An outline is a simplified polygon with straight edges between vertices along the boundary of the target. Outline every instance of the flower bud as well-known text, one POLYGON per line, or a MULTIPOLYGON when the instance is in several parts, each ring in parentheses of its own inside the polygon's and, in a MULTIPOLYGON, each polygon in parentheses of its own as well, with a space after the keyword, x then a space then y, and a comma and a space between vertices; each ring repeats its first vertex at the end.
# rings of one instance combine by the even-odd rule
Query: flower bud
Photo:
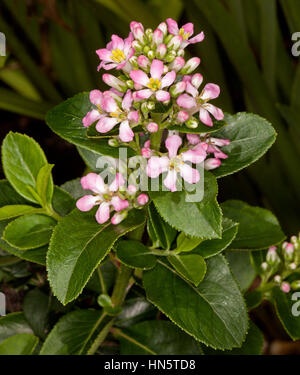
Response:
POLYGON ((159 128, 157 123, 153 122, 151 122, 147 124, 147 129, 150 133, 154 133, 158 131, 158 127, 159 128))
POLYGON ((128 213, 127 211, 121 211, 123 212, 119 212, 115 213, 111 219, 111 223, 114 225, 116 225, 120 223, 127 217, 128 213))
POLYGON ((189 114, 187 112, 183 111, 179 111, 177 115, 177 122, 178 120, 181 124, 182 123, 186 122, 189 118, 189 114))
POLYGON ((147 28, 149 29, 146 29, 145 34, 149 41, 151 42, 153 35, 153 30, 151 28, 147 28))
POLYGON ((167 43, 167 47, 170 49, 175 50, 179 49, 180 46, 182 42, 182 37, 179 35, 175 35, 177 36, 173 36, 173 38, 167 43))
POLYGON ((147 116, 149 112, 148 105, 147 107, 147 102, 143 102, 141 105, 141 110, 144 116, 147 117, 147 116))
POLYGON ((163 33, 160 29, 156 29, 153 34, 153 39, 152 37, 153 44, 157 46, 163 43, 164 35, 163 33))
POLYGON ((134 48, 135 52, 141 52, 143 48, 143 46, 139 41, 135 40, 132 43, 132 48, 134 48))
POLYGON ((155 58, 155 54, 154 51, 150 50, 147 54, 147 55, 149 58, 149 59, 153 60, 155 58))
POLYGON ((291 288, 294 290, 299 290, 300 288, 300 280, 296 280, 291 283, 291 288))
POLYGON ((136 186, 131 184, 131 185, 128 186, 127 191, 129 195, 135 195, 135 194, 137 190, 136 186))
POLYGON ((167 52, 167 48, 165 44, 161 44, 157 47, 156 54, 157 58, 161 59, 165 56, 167 52))
POLYGON ((136 26, 130 31, 132 31, 134 38, 140 42, 143 45, 147 42, 146 37, 146 36, 142 27, 140 26, 136 26))
POLYGON ((155 108, 155 102, 151 101, 148 101, 147 103, 147 107, 149 111, 153 111, 155 108))
POLYGON ((219 167, 221 164, 221 160, 217 158, 209 158, 204 161, 204 169, 207 170, 212 170, 219 167))
POLYGON ((183 68, 180 72, 180 74, 189 74, 191 73, 199 66, 200 62, 200 58, 196 57, 192 57, 194 58, 189 59, 186 63, 183 68))
POLYGON ((139 195, 137 199, 137 203, 141 206, 143 206, 148 203, 149 199, 148 195, 143 193, 139 195))
POLYGON ((285 249, 286 245, 287 247, 288 242, 286 241, 285 240, 282 244, 282 249, 285 249))
POLYGON ((181 70, 185 64, 185 60, 181 57, 177 57, 170 63, 169 68, 171 70, 175 70, 177 72, 181 70))
POLYGON ((103 74, 102 78, 105 83, 110 86, 114 88, 119 91, 124 92, 127 90, 127 86, 125 82, 110 74, 103 74))
POLYGON ((283 254, 284 258, 287 262, 291 262, 294 258, 294 247, 292 243, 287 243, 285 246, 284 250, 283 248, 283 254))
POLYGON ((184 49, 179 49, 177 52, 177 56, 183 57, 185 53, 184 49))
POLYGON ((132 56, 129 60, 130 64, 131 64, 135 67, 138 68, 138 63, 137 56, 132 56))
POLYGON ((144 53, 147 54, 150 50, 150 48, 147 44, 143 49, 144 53))
POLYGON ((291 289, 291 287, 289 283, 287 282, 283 282, 280 287, 281 290, 285 293, 289 293, 291 289))
POLYGON ((165 41, 165 45, 166 43, 167 45, 174 36, 173 34, 169 34, 165 39, 164 43, 165 41))
POLYGON ((274 266, 279 264, 280 263, 280 259, 276 251, 277 248, 275 246, 271 246, 268 251, 266 257, 266 261, 269 265, 274 266))
POLYGON ((165 37, 166 35, 168 30, 167 29, 167 24, 164 22, 163 22, 159 24, 158 29, 160 29, 162 32, 165 37))
POLYGON ((186 126, 189 128, 194 129, 198 127, 198 123, 197 118, 196 120, 193 116, 186 122, 186 126))
POLYGON ((176 97, 185 91, 186 85, 186 83, 182 81, 181 81, 179 82, 178 82, 174 85, 171 86, 169 91, 172 97, 176 97))
POLYGON ((269 267, 269 265, 265 262, 264 261, 261 265, 261 269, 264 271, 266 271, 269 267))
POLYGON ((129 89, 133 89, 134 88, 134 84, 133 80, 128 80, 127 79, 126 84, 129 89))
POLYGON ((165 59, 166 59, 166 61, 170 63, 170 62, 174 61, 174 60, 176 57, 176 53, 175 51, 172 51, 168 52, 168 53, 165 59))
POLYGON ((281 276, 279 275, 275 275, 274 278, 274 282, 278 284, 282 283, 281 282, 281 276))
POLYGON ((139 67, 143 68, 141 69, 146 69, 150 67, 150 62, 148 58, 144 55, 140 55, 137 60, 139 67))
POLYGON ((201 84, 203 80, 203 76, 199 73, 197 73, 192 76, 191 81, 192 85, 198 89, 201 84))
POLYGON ((112 138, 108 140, 108 145, 112 147, 119 147, 119 143, 117 139, 116 138, 112 138))
POLYGON ((297 266, 296 263, 292 262, 294 263, 290 263, 288 266, 289 269, 294 270, 298 267, 297 266))

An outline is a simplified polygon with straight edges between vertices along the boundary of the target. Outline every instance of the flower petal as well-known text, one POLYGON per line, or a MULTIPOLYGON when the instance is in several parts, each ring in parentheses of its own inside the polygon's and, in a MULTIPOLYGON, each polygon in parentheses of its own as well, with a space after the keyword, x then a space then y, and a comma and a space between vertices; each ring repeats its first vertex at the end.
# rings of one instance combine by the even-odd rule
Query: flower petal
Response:
POLYGON ((182 26, 182 29, 183 27, 185 33, 189 33, 189 36, 193 35, 194 31, 194 27, 193 23, 188 23, 182 26))
POLYGON ((125 181, 121 173, 116 173, 116 174, 115 178, 111 184, 110 183, 109 190, 112 192, 114 192, 118 190, 120 186, 125 184, 125 181))
POLYGON ((220 166, 221 165, 221 161, 218 159, 214 158, 210 158, 206 160, 205 160, 204 164, 204 168, 207 170, 211 170, 216 168, 220 166))
POLYGON ((122 102, 122 109, 126 111, 129 111, 131 107, 132 103, 133 100, 131 91, 129 90, 128 90, 125 95, 122 102))
POLYGON ((200 179, 200 174, 198 170, 194 168, 187 164, 182 164, 184 165, 180 165, 180 174, 183 179, 190 184, 192 184, 197 183, 200 179))
POLYGON ((112 40, 112 49, 118 49, 122 51, 124 47, 124 40, 117 35, 113 34, 111 38, 112 40))
POLYGON ((199 117, 201 122, 208 126, 212 127, 213 125, 213 123, 210 116, 208 111, 205 109, 201 107, 199 111, 199 117))
POLYGON ((104 98, 102 105, 102 109, 109 113, 114 112, 116 112, 120 109, 119 108, 116 102, 111 96, 107 95, 104 98))
POLYGON ((200 163, 204 161, 207 155, 205 151, 202 147, 197 147, 197 149, 187 151, 182 153, 183 161, 189 161, 195 164, 196 164, 200 163))
POLYGON ((148 161, 146 171, 148 177, 152 178, 156 178, 162 173, 160 163, 160 158, 157 156, 152 156, 148 161))
POLYGON ((112 52, 109 50, 105 48, 106 49, 102 49, 96 50, 96 54, 98 55, 101 60, 108 62, 113 62, 112 57, 111 59, 112 55, 112 52))
POLYGON ((104 202, 102 203, 101 203, 97 211, 95 216, 98 223, 101 224, 102 224, 108 221, 110 216, 110 205, 108 202, 104 202))
POLYGON ((149 79, 146 73, 140 70, 133 70, 130 72, 130 76, 131 78, 135 83, 143 86, 147 86, 148 82, 149 84, 149 79))
POLYGON ((201 94, 201 99, 205 100, 210 99, 214 99, 218 97, 220 93, 220 88, 218 85, 211 83, 207 83, 209 84, 206 84, 201 94))
POLYGON ((183 94, 178 97, 176 102, 180 107, 188 109, 192 108, 196 106, 196 102, 194 98, 187 94, 183 94))
POLYGON ((88 127, 89 126, 102 117, 98 111, 94 109, 92 110, 86 114, 82 121, 84 127, 88 127))
POLYGON ((224 115, 223 111, 219 108, 211 104, 207 103, 204 105, 206 110, 207 110, 214 116, 216 120, 223 120, 224 116, 224 115))
POLYGON ((181 146, 182 142, 182 140, 180 136, 176 135, 172 135, 168 137, 165 142, 165 145, 168 150, 169 154, 169 158, 171 158, 177 155, 178 148, 181 146))
POLYGON ((120 211, 124 209, 128 208, 129 204, 130 203, 126 200, 124 200, 117 196, 115 196, 111 199, 111 203, 113 206, 115 211, 120 211))
POLYGON ((161 83, 161 88, 167 87, 171 85, 175 80, 176 76, 176 72, 174 71, 170 71, 172 72, 169 72, 162 78, 161 83))
POLYGON ((198 34, 192 38, 187 41, 192 44, 196 43, 201 42, 204 40, 205 36, 204 32, 202 32, 198 34))
POLYGON ((81 182, 82 188, 86 190, 90 190, 98 194, 103 194, 106 190, 106 186, 101 176, 95 173, 88 173, 87 175, 81 178, 81 182))
POLYGON ((92 195, 86 195, 79 199, 76 203, 77 208, 81 211, 85 212, 90 210, 96 205, 96 201, 100 198, 92 195))
POLYGON ((174 19, 170 18, 169 17, 166 21, 168 26, 168 30, 170 34, 177 35, 179 32, 178 24, 177 23, 174 19))
POLYGON ((195 134, 188 134, 186 135, 188 140, 188 141, 191 145, 195 145, 199 143, 200 143, 200 139, 199 135, 195 134))
POLYGON ((135 92, 135 98, 139 100, 147 99, 154 93, 149 89, 143 89, 145 90, 140 90, 135 92))
POLYGON ((151 77, 154 79, 156 79, 160 80, 164 70, 164 65, 162 61, 157 59, 154 59, 152 62, 150 70, 151 77))
POLYGON ((103 100, 103 93, 99 90, 92 90, 90 93, 89 97, 92 104, 99 106, 101 106, 101 104, 103 100))
POLYGON ((170 96, 169 92, 163 90, 159 90, 157 91, 156 91, 155 95, 157 100, 163 102, 170 100, 170 96))
POLYGON ((139 111, 131 111, 131 113, 130 111, 127 117, 129 119, 127 120, 137 123, 139 122, 139 111))
POLYGON ((119 121, 119 119, 105 116, 103 117, 101 117, 101 118, 96 125, 96 130, 100 133, 106 133, 113 129, 113 128, 119 121))
POLYGON ((122 142, 128 142, 132 141, 134 137, 134 133, 129 125, 129 121, 126 120, 121 123, 119 129, 119 136, 122 142))
POLYGON ((191 95, 193 95, 191 96, 195 98, 197 97, 199 93, 197 89, 189 82, 186 82, 186 92, 191 95))
POLYGON ((173 170, 170 170, 167 175, 163 182, 165 186, 168 189, 172 192, 176 191, 177 190, 176 185, 177 177, 177 173, 174 168, 173 170))

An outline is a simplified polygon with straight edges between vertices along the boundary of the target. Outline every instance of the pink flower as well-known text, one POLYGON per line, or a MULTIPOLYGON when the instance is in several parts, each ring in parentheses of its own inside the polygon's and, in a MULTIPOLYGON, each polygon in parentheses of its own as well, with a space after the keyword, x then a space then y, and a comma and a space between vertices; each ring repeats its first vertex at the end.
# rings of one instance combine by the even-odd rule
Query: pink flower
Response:
POLYGON ((150 140, 147 140, 144 144, 143 148, 141 150, 141 154, 143 157, 148 159, 149 158, 152 156, 152 151, 150 147, 150 140))
POLYGON ((140 70, 133 70, 130 72, 130 76, 138 88, 143 87, 147 87, 147 89, 143 89, 135 92, 134 94, 136 100, 140 100, 147 99, 154 95, 158 101, 167 101, 171 98, 169 92, 162 89, 170 86, 174 81, 176 77, 176 72, 174 71, 169 72, 162 78, 161 78, 164 71, 164 65, 162 61, 155 59, 151 63, 150 73, 151 77, 149 78, 147 74, 140 70))
POLYGON ((290 284, 288 282, 284 282, 282 283, 280 289, 281 287, 282 292, 287 293, 289 293, 291 289, 290 284))
POLYGON ((131 123, 137 124, 139 120, 139 111, 131 111, 132 101, 133 101, 132 94, 130 90, 128 90, 123 99, 121 103, 120 103, 114 98, 108 95, 104 99, 101 105, 101 109, 103 110, 103 114, 96 125, 96 130, 101 133, 106 133, 113 129, 115 125, 120 123, 119 130, 119 136, 122 142, 129 142, 134 138, 134 134, 130 126, 131 123))
POLYGON ((151 122, 147 124, 147 129, 150 133, 154 133, 158 131, 158 127, 159 128, 157 123, 153 122, 151 122))
POLYGON ((230 144, 230 140, 226 139, 219 139, 211 137, 207 139, 208 148, 207 149, 207 153, 213 153, 215 157, 216 158, 221 159, 225 159, 229 157, 218 148, 230 144))
POLYGON ((213 126, 213 123, 210 114, 214 116, 216 120, 222 120, 224 117, 223 111, 217 107, 209 103, 210 100, 218 97, 220 93, 220 89, 219 86, 211 83, 206 84, 203 90, 199 93, 198 88, 202 82, 202 76, 198 73, 190 77, 185 77, 186 86, 186 90, 187 94, 180 95, 177 99, 177 104, 182 108, 187 109, 190 114, 193 114, 199 111, 199 117, 201 122, 208 126, 213 126))
POLYGON ((182 143, 182 139, 177 135, 171 135, 166 140, 165 145, 168 150, 168 156, 159 157, 157 156, 153 156, 149 159, 147 167, 147 175, 151 178, 157 178, 161 173, 168 172, 163 182, 167 189, 173 192, 177 190, 176 186, 177 176, 178 173, 187 182, 191 184, 199 182, 200 176, 198 170, 193 168, 185 162, 190 162, 196 164, 203 162, 206 157, 206 150, 199 144, 197 148, 189 150, 177 155, 178 150, 182 143))
POLYGON ((204 33, 202 32, 193 37, 194 38, 188 39, 193 35, 194 31, 194 26, 192 23, 188 23, 184 25, 179 29, 178 25, 176 21, 170 18, 169 17, 166 21, 168 25, 168 29, 169 33, 174 35, 178 35, 182 37, 181 48, 185 48, 188 44, 192 44, 197 43, 203 41, 204 37, 204 33))
POLYGON ((148 203, 149 199, 148 195, 143 193, 141 194, 137 197, 137 203, 141 206, 143 206, 148 203))
POLYGON ((108 221, 110 216, 110 212, 113 211, 119 212, 127 209, 129 205, 128 201, 121 198, 117 195, 119 188, 126 183, 125 182, 121 174, 117 173, 115 179, 109 186, 105 184, 101 176, 95 173, 90 173, 81 179, 81 184, 83 189, 92 191, 95 194, 91 195, 86 195, 79 199, 76 203, 77 208, 81 211, 85 212, 91 210, 95 205, 99 205, 98 209, 95 216, 98 223, 102 224, 108 221))
POLYGON ((115 68, 119 70, 122 69, 128 71, 132 68, 130 63, 127 61, 134 55, 134 50, 131 46, 133 39, 132 33, 129 33, 129 35, 125 40, 116 35, 112 35, 111 40, 104 49, 100 49, 96 51, 97 54, 102 61, 98 67, 98 72, 102 67, 106 70, 109 70, 115 68))
POLYGON ((219 159, 215 158, 209 158, 204 161, 204 168, 207 170, 211 170, 217 168, 221 165, 221 161, 219 159))

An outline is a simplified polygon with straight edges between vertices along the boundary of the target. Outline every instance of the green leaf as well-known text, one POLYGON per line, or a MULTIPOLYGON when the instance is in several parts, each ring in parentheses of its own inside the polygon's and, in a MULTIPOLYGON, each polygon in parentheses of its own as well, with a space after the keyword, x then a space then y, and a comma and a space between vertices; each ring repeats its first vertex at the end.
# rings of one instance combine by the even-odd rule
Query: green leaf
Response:
POLYGON ((49 297, 37 288, 32 290, 27 293, 24 299, 23 306, 24 315, 27 320, 32 328, 35 335, 40 337, 40 338, 44 339, 46 335, 46 330, 48 321, 49 303, 49 297))
POLYGON ((199 120, 198 125, 198 127, 192 129, 186 126, 185 124, 181 125, 173 125, 169 127, 168 128, 168 129, 181 132, 182 133, 190 133, 194 134, 203 133, 212 133, 217 131, 221 129, 225 126, 226 127, 227 125, 225 121, 214 121, 214 123, 212 127, 207 126, 201 122, 199 120))
POLYGON ((76 200, 85 195, 87 191, 82 188, 80 181, 82 179, 78 178, 70 181, 68 181, 62 185, 61 184, 61 188, 70 194, 76 200))
POLYGON ((26 319, 25 318, 24 314, 20 312, 15 312, 2 317, 0 317, 0 342, 1 342, 8 338, 17 334, 24 333, 32 334, 33 332, 26 319))
POLYGON ((285 239, 285 235, 282 231, 277 219, 271 212, 263 208, 251 206, 241 201, 235 200, 230 200, 225 202, 221 205, 224 216, 229 218, 239 224, 238 232, 235 238, 230 245, 229 248, 234 249, 263 249, 273 245, 277 244, 285 239))
POLYGON ((244 296, 247 306, 247 308, 249 311, 259 306, 263 299, 263 293, 259 291, 255 290, 252 291, 248 292, 244 295, 244 296))
POLYGON ((190 202, 187 193, 184 191, 170 192, 149 192, 159 213, 168 224, 180 231, 192 237, 199 237, 203 239, 214 238, 220 238, 222 231, 221 221, 222 219, 222 212, 216 200, 217 190, 217 182, 211 173, 205 173, 204 178, 204 198, 199 202, 190 202), (189 216, 193 220, 186 220, 189 216))
POLYGON ((205 275, 206 271, 206 264, 202 256, 195 254, 187 254, 185 255, 172 255, 168 257, 169 261, 178 273, 186 279, 191 282, 195 285, 198 286, 203 279, 205 275))
MULTIPOLYGON (((82 124, 82 119, 92 108, 89 98, 89 93, 81 93, 66 101, 60 104, 48 112, 46 117, 46 121, 49 127, 57 134, 64 139, 75 145, 91 151, 94 151, 101 155, 105 155, 115 157, 119 157, 119 149, 109 146, 106 139, 92 139, 87 137, 86 133, 86 129, 82 124)), ((132 156, 135 154, 132 150, 128 150, 128 156, 132 156)))
POLYGON ((43 205, 51 204, 53 195, 53 187, 51 171, 52 171, 54 165, 52 164, 45 164, 40 170, 37 177, 36 188, 38 194, 40 198, 43 205))
POLYGON ((190 238, 185 235, 186 234, 182 232, 178 235, 177 240, 177 251, 180 252, 188 252, 192 250, 199 245, 202 241, 202 239, 200 238, 190 238))
POLYGON ((250 256, 249 252, 241 251, 234 251, 226 250, 226 257, 228 261, 231 270, 242 291, 246 291, 251 285, 254 280, 256 273, 251 264, 250 260, 250 256))
POLYGON ((215 255, 219 253, 228 247, 235 237, 238 231, 238 224, 223 216, 223 222, 222 224, 223 230, 221 239, 217 239, 205 240, 200 243, 192 252, 194 254, 198 254, 205 258, 208 258, 215 255))
MULTIPOLYGON (((98 139, 105 138, 115 137, 119 135, 119 131, 118 127, 115 127, 110 131, 106 133, 100 133, 96 130, 96 126, 97 122, 94 123, 87 128, 86 129, 86 134, 88 138, 94 138, 98 139)), ((131 130, 135 133, 139 133, 144 131, 142 130, 144 130, 142 126, 136 126, 131 130)))
POLYGON ((15 335, 8 338, 0 344, 0 355, 29 355, 33 354, 35 348, 38 343, 39 339, 33 335, 26 333, 22 333, 15 335))
POLYGON ((246 334, 248 326, 247 314, 244 301, 237 285, 232 276, 229 268, 225 260, 220 254, 207 260, 207 271, 204 279, 197 288, 177 275, 169 266, 159 261, 156 267, 149 271, 146 271, 143 276, 143 281, 148 300, 156 306, 176 324, 186 332, 207 345, 220 349, 228 349, 241 346, 246 334))
POLYGON ((243 113, 239 113, 235 115, 226 115, 225 120, 228 125, 223 128, 218 132, 214 133, 214 137, 228 139, 232 142, 227 146, 222 147, 223 152, 228 155, 228 158, 223 160, 221 166, 213 171, 216 177, 222 177, 236 172, 248 166, 260 158, 271 146, 274 142, 276 137, 276 132, 270 123, 266 120, 254 114, 243 113))
POLYGON ((42 213, 43 211, 44 210, 38 208, 27 205, 7 205, 0 208, 0 220, 5 220, 13 218, 19 216, 29 214, 38 213, 42 213))
POLYGON ((99 311, 85 309, 87 310, 79 310, 69 313, 61 318, 47 337, 40 352, 40 355, 66 355, 85 354, 101 329, 107 321, 107 318, 99 311))
POLYGON ((202 354, 199 344, 193 338, 186 334, 170 322, 161 320, 152 320, 139 323, 129 328, 121 330, 114 330, 114 335, 120 340, 120 355, 153 355, 157 354, 162 355, 198 355, 202 354))
POLYGON ((142 225, 145 219, 144 213, 140 210, 131 210, 126 218, 121 224, 114 226, 109 222, 103 225, 98 224, 95 219, 95 210, 88 213, 83 213, 76 209, 68 215, 60 220, 53 233, 47 257, 47 264, 48 276, 53 292, 62 303, 66 304, 74 299, 79 295, 94 271, 101 261, 110 250, 117 239, 128 232, 133 230, 142 225))
POLYGON ((49 243, 53 229, 56 224, 56 220, 50 217, 43 215, 35 214, 20 217, 9 223, 5 229, 3 234, 3 238, 8 244, 21 250, 33 249, 36 248, 41 247, 49 243))
POLYGON ((138 241, 128 240, 122 240, 117 243, 116 249, 117 251, 117 256, 121 262, 130 267, 142 269, 150 269, 154 267, 156 263, 156 257, 152 254, 150 249, 138 241))
POLYGON ((251 251, 250 254, 250 259, 252 266, 258 275, 260 275, 265 272, 263 270, 261 267, 261 264, 265 261, 266 257, 266 254, 267 250, 262 250, 258 251, 251 251))
POLYGON ((150 231, 153 230, 155 238, 159 241, 160 248, 161 247, 165 249, 170 249, 173 241, 174 241, 175 237, 176 237, 177 231, 173 228, 166 222, 162 219, 162 218, 158 213, 154 205, 152 204, 148 205, 149 220, 151 223, 150 231))
POLYGON ((297 298, 296 299, 292 298, 292 293, 285 293, 281 291, 279 287, 274 287, 272 290, 272 300, 275 306, 276 312, 284 328, 290 337, 294 340, 300 339, 300 330, 299 307, 299 296, 296 295, 299 293, 294 293, 297 298))
POLYGON ((210 348, 203 348, 204 353, 207 355, 260 355, 262 351, 263 347, 264 340, 263 335, 254 323, 250 320, 250 326, 245 341, 240 348, 236 348, 230 351, 214 350, 210 348))
POLYGON ((71 195, 67 192, 61 188, 57 186, 55 186, 54 191, 54 193, 52 201, 52 206, 55 212, 56 212, 61 216, 65 216, 72 211, 75 207, 75 201, 71 195))
MULTIPOLYGON (((36 203, 40 203, 40 202, 31 190, 36 191, 37 185, 37 179, 40 169, 47 164, 46 158, 38 143, 28 136, 17 133, 10 132, 4 139, 2 147, 2 155, 4 172, 9 182, 20 195, 32 202, 36 203)), ((53 184, 52 177, 50 177, 47 191, 53 190, 53 184)))

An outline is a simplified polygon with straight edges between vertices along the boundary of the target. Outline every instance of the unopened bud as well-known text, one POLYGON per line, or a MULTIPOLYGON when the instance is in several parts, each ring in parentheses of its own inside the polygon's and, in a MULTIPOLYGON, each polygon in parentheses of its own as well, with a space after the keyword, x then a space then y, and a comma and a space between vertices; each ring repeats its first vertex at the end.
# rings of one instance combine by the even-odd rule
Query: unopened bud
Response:
POLYGON ((298 267, 297 266, 296 263, 290 263, 288 266, 289 269, 294 270, 298 267))
POLYGON ((189 118, 190 115, 185 111, 179 111, 177 115, 177 120, 181 123, 182 123, 186 122, 189 118))
POLYGON ((221 164, 221 160, 217 158, 209 158, 204 161, 204 169, 207 170, 212 170, 219 167, 221 164))
POLYGON ((138 60, 137 56, 132 56, 129 60, 129 61, 134 67, 138 67, 138 60))
POLYGON ((157 48, 156 52, 156 56, 160 59, 164 58, 164 56, 165 56, 167 52, 167 48, 165 44, 160 44, 157 48))
POLYGON ((175 51, 172 51, 168 52, 168 53, 165 59, 166 59, 166 61, 170 63, 170 62, 174 61, 174 60, 176 57, 176 53, 175 51))
POLYGON ((167 45, 174 36, 173 34, 169 34, 165 39, 164 43, 165 41, 165 45, 166 43, 167 45))
POLYGON ((196 57, 192 57, 194 58, 189 59, 186 63, 183 68, 180 72, 180 74, 189 74, 191 73, 199 66, 200 62, 200 58, 196 57))
POLYGON ((274 278, 274 282, 278 284, 282 283, 281 282, 281 276, 279 275, 275 275, 274 278))
POLYGON ((180 94, 184 92, 186 87, 186 83, 182 81, 180 81, 170 87, 170 93, 172 97, 176 97, 180 94))
POLYGON ((143 69, 148 69, 146 68, 150 67, 150 62, 148 58, 144 55, 140 55, 137 60, 139 67, 141 67, 143 69))
POLYGON ((153 122, 151 122, 147 124, 147 129, 150 133, 154 133, 158 131, 159 128, 157 123, 153 122))
POLYGON ((147 54, 150 50, 150 48, 147 44, 143 49, 144 53, 147 54))
POLYGON ((145 30, 145 34, 149 41, 151 42, 153 35, 153 30, 150 28, 149 28, 145 30))
POLYGON ((155 52, 152 50, 150 50, 147 54, 147 56, 150 58, 148 59, 152 59, 151 60, 155 58, 155 52))
POLYGON ((153 44, 157 46, 163 43, 164 36, 163 32, 159 29, 156 29, 153 33, 153 39, 152 37, 153 44))
POLYGON ((171 70, 175 70, 177 72, 181 70, 184 66, 185 65, 185 61, 184 58, 180 57, 177 57, 170 63, 169 68, 171 70))
POLYGON ((129 195, 133 195, 135 194, 137 190, 136 186, 131 184, 131 185, 128 186, 127 191, 129 195))
POLYGON ((160 29, 163 33, 164 36, 166 36, 167 32, 167 24, 164 22, 163 22, 159 24, 158 29, 160 29))
POLYGON ((294 258, 294 247, 292 243, 287 243, 284 249, 283 250, 283 255, 285 260, 289 262, 293 260, 294 258))
POLYGON ((147 103, 147 107, 149 111, 153 111, 155 108, 155 102, 151 101, 148 101, 147 103))
POLYGON ((186 126, 189 128, 194 129, 198 127, 198 123, 197 119, 196 119, 193 117, 192 117, 186 122, 186 126))
POLYGON ((119 212, 115 213, 111 219, 111 223, 115 225, 119 224, 120 223, 127 217, 128 213, 127 211, 121 211, 123 212, 119 212))
POLYGON ((274 266, 279 264, 280 263, 280 259, 276 251, 277 248, 275 246, 271 246, 268 251, 266 257, 266 261, 269 265, 274 266))
POLYGON ((167 47, 170 49, 175 50, 179 49, 180 46, 182 42, 182 36, 178 35, 174 36, 173 37, 167 44, 167 47))
POLYGON ((191 81, 192 85, 198 89, 201 84, 203 80, 203 76, 199 73, 197 73, 192 76, 191 81))
POLYGON ((149 112, 149 111, 148 107, 147 102, 143 102, 141 105, 141 110, 144 116, 147 117, 147 116, 149 112))
POLYGON ((105 83, 110 86, 114 88, 119 91, 124 92, 127 90, 127 86, 125 82, 110 74, 103 74, 102 78, 105 83))
POLYGON ((264 271, 266 271, 269 267, 269 265, 265 262, 264 261, 261 265, 261 269, 264 271))
POLYGON ((135 52, 141 52, 143 48, 143 46, 139 41, 135 40, 132 43, 132 48, 134 48, 135 52))
POLYGON ((280 287, 281 289, 284 293, 289 293, 291 289, 291 288, 290 284, 287 282, 283 282, 280 287))
POLYGON ((119 147, 119 143, 117 139, 116 138, 112 138, 108 140, 108 142, 109 146, 114 147, 119 147))
POLYGON ((143 206, 148 203, 149 199, 148 195, 143 193, 138 196, 137 201, 138 205, 143 206))
POLYGON ((134 84, 133 80, 128 80, 127 79, 126 84, 129 89, 133 89, 134 88, 134 84))
POLYGON ((177 52, 177 56, 179 56, 183 57, 185 53, 184 49, 179 49, 177 52))

